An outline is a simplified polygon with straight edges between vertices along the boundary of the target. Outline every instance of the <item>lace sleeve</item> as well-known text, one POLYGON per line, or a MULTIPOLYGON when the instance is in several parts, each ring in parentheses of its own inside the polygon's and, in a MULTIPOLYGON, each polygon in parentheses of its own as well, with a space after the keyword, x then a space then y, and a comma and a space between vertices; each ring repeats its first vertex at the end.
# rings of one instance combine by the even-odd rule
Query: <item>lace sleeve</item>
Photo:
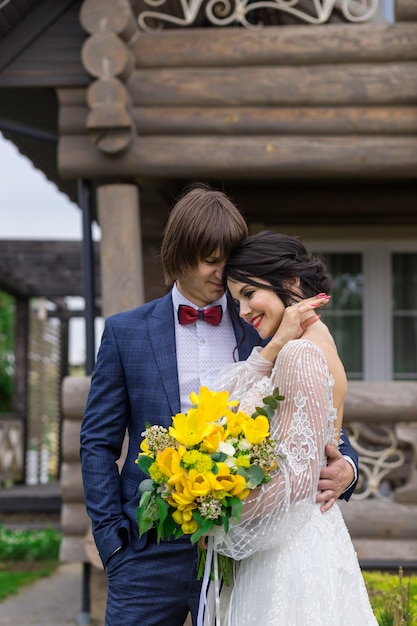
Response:
MULTIPOLYGON (((290 341, 281 351, 276 363, 267 379, 269 392, 278 387, 284 398, 271 422, 271 434, 278 442, 278 452, 283 458, 272 480, 250 494, 244 504, 243 514, 239 525, 232 525, 226 535, 221 528, 216 529, 214 539, 214 550, 237 559, 245 558, 254 552, 284 543, 295 533, 311 514, 312 506, 315 501, 321 465, 325 462, 324 446, 332 438, 335 412, 332 408, 332 381, 323 353, 316 345, 306 340, 290 341)), ((253 390, 249 391, 245 383, 242 387, 247 395, 242 402, 247 408, 254 400, 254 407, 259 400, 257 386, 253 395, 253 390)), ((233 390, 237 397, 242 391, 238 386, 233 390)))
MULTIPOLYGON (((260 355, 262 347, 255 347, 247 360, 227 365, 218 373, 213 376, 213 380, 210 386, 214 390, 228 390, 231 399, 240 401, 244 398, 249 395, 253 396, 254 389, 258 389, 263 387, 269 392, 271 382, 270 379, 273 364, 260 355)), ((241 409, 245 410, 241 403, 241 409)))

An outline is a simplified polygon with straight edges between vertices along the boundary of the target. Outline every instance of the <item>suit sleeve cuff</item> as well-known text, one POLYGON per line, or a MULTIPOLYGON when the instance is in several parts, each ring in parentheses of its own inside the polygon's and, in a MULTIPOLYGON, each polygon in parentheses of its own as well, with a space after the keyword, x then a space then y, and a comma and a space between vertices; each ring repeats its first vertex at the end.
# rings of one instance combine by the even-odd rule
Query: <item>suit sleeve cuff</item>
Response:
POLYGON ((358 475, 357 468, 352 458, 347 455, 343 455, 343 458, 352 466, 354 473, 354 478, 347 488, 343 491, 342 495, 351 489, 352 487, 356 482, 358 478, 358 475))

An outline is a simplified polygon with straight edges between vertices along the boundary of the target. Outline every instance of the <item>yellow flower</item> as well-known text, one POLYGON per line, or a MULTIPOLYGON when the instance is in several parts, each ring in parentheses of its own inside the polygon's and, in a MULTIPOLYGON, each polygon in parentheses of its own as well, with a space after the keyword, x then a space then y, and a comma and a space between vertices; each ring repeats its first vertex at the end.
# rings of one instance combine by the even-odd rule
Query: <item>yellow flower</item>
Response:
POLYGON ((212 432, 203 439, 201 445, 201 450, 205 451, 209 454, 215 453, 218 449, 220 443, 225 440, 226 432, 222 425, 216 425, 212 432))
POLYGON ((187 509, 191 504, 193 504, 196 496, 193 494, 189 488, 189 482, 188 477, 185 473, 175 484, 175 491, 173 491, 170 497, 170 500, 176 508, 183 510, 187 509))
POLYGON ((184 447, 180 446, 178 450, 171 448, 167 448, 164 450, 158 452, 156 456, 156 461, 162 473, 168 478, 168 484, 173 485, 178 481, 185 471, 181 464, 181 459, 185 451, 184 447))
POLYGON ((192 534, 197 530, 198 526, 192 516, 192 509, 187 509, 183 511, 177 510, 171 515, 176 523, 181 526, 181 528, 184 534, 192 534))
POLYGON ((185 467, 195 469, 203 474, 209 472, 213 467, 213 461, 211 457, 207 454, 202 453, 197 450, 186 451, 182 458, 182 463, 185 467))
POLYGON ((246 486, 246 480, 242 476, 235 474, 231 474, 230 469, 225 463, 218 463, 218 473, 216 476, 216 480, 220 488, 223 489, 231 495, 236 496, 242 500, 246 498, 250 491, 246 486))
POLYGON ((251 419, 251 417, 242 411, 238 411, 237 413, 233 413, 228 416, 227 423, 227 434, 232 437, 237 437, 242 431, 243 426, 247 421, 251 419))
POLYGON ((239 467, 247 468, 250 467, 250 459, 248 455, 239 455, 236 459, 236 466, 239 467))
POLYGON ((207 422, 205 414, 196 409, 190 409, 187 414, 181 413, 176 414, 172 419, 173 423, 173 427, 169 427, 169 435, 181 443, 189 448, 191 448, 201 443, 201 441, 211 433, 215 427, 215 425, 207 422))
POLYGON ((206 421, 217 421, 225 416, 229 416, 232 412, 229 407, 233 407, 238 405, 238 401, 228 401, 229 395, 228 391, 210 391, 205 385, 200 388, 200 393, 199 397, 194 391, 190 395, 190 399, 193 405, 198 405, 198 409, 201 414, 206 416, 206 421))
POLYGON ((149 448, 147 443, 147 439, 146 438, 142 440, 140 444, 140 448, 142 451, 142 453, 148 456, 151 456, 152 454, 149 448))
POLYGON ((251 419, 244 422, 242 426, 243 433, 248 441, 254 445, 258 444, 264 440, 269 434, 269 422, 266 416, 258 415, 255 419, 251 419))
POLYGON ((157 483, 161 483, 166 482, 167 478, 165 474, 163 472, 159 464, 155 462, 150 466, 149 471, 149 475, 152 480, 157 483))
POLYGON ((218 484, 216 480, 216 476, 212 472, 208 472, 203 474, 194 469, 189 471, 187 479, 187 484, 183 491, 186 491, 195 498, 205 496, 209 494, 212 491, 218 488, 218 484))

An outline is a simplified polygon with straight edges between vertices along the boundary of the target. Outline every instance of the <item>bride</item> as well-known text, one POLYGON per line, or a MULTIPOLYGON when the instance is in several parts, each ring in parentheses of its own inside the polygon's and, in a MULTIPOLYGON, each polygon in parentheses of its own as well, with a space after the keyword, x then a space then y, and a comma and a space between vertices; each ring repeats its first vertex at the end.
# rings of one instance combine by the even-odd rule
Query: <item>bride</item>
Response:
POLYGON ((238 525, 232 525, 227 533, 217 526, 211 541, 215 552, 235 559, 239 562, 224 623, 230 626, 377 626, 352 542, 337 503, 323 514, 316 500, 320 468, 326 463, 325 444, 337 445, 340 435, 347 381, 334 341, 326 325, 320 320, 310 325, 299 339, 292 340, 282 347, 274 336, 280 325, 285 308, 291 304, 298 308, 302 299, 331 290, 323 261, 308 252, 298 238, 274 233, 264 232, 244 240, 226 263, 224 277, 229 291, 238 306, 240 317, 253 326, 263 339, 273 337, 265 348, 255 348, 248 360, 227 367, 216 382, 217 388, 226 389, 240 402, 240 409, 251 414, 277 386, 284 397, 271 421, 271 435, 278 441, 279 465, 272 480, 251 493, 244 504, 242 517, 238 525))

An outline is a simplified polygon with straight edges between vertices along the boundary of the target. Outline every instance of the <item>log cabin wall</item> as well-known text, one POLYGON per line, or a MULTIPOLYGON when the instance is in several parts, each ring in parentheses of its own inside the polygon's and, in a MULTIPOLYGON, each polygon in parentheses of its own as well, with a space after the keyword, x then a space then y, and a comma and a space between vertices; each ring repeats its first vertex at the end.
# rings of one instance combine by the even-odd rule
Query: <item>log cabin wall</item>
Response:
MULTIPOLYGON (((105 29, 93 2, 85 2, 81 12, 81 22, 90 35, 84 45, 82 56, 84 66, 94 80, 85 95, 82 90, 74 94, 72 111, 61 103, 60 169, 64 177, 124 176, 141 180, 209 178, 227 180, 283 181, 314 178, 404 180, 414 178, 417 164, 417 75, 416 22, 400 22, 392 24, 336 24, 272 27, 251 30, 236 28, 175 29, 150 33, 139 31, 125 3, 119 3, 118 10, 109 8, 105 29), (120 5, 125 5, 125 24, 120 21, 120 5)), ((399 1, 400 15, 405 4, 399 1)))

